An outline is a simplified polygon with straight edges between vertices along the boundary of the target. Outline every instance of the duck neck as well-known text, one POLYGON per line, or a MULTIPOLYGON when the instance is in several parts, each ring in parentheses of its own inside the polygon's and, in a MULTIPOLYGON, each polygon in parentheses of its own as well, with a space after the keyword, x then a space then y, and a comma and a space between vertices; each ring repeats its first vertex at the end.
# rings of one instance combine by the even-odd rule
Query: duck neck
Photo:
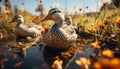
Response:
POLYGON ((23 22, 18 22, 17 25, 18 26, 23 24, 23 22))
POLYGON ((55 23, 52 27, 51 31, 55 31, 54 32, 58 30, 58 29, 62 27, 63 23, 63 21, 58 21, 60 22, 55 22, 55 23))
POLYGON ((64 21, 62 20, 58 20, 60 21, 55 21, 55 25, 59 26, 57 27, 59 28, 63 25, 64 21))

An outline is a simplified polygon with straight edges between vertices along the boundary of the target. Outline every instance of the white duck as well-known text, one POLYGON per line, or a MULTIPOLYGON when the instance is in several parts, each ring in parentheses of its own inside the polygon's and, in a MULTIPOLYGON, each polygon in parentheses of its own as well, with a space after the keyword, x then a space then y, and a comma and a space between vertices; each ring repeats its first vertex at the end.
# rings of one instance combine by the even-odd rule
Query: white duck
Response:
POLYGON ((16 17, 15 15, 13 19, 10 23, 16 22, 17 24, 15 28, 15 32, 16 36, 20 37, 18 36, 23 37, 28 37, 26 36, 32 37, 36 37, 40 35, 41 33, 38 27, 37 29, 36 27, 24 24, 24 20, 22 16, 20 15, 16 15, 16 17))
POLYGON ((48 13, 48 15, 42 20, 40 21, 42 22, 48 20, 54 20, 54 25, 50 28, 52 29, 49 29, 43 37, 45 43, 52 47, 53 48, 62 49, 66 49, 71 46, 71 44, 75 42, 77 38, 77 35, 74 28, 70 28, 72 27, 68 25, 67 26, 63 26, 65 25, 65 21, 63 20, 65 20, 64 15, 60 9, 56 8, 52 8, 48 13))

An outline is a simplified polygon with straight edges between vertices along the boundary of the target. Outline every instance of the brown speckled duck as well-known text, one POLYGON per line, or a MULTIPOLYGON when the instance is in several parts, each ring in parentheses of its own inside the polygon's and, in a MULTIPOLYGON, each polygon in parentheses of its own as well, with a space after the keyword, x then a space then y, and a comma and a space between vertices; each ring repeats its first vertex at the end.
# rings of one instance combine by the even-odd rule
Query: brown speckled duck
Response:
POLYGON ((63 13, 60 9, 56 8, 51 8, 53 9, 50 9, 47 16, 42 20, 40 21, 42 22, 48 20, 53 20, 54 22, 53 26, 47 31, 43 37, 44 42, 48 45, 53 48, 62 49, 66 49, 70 47, 72 43, 74 43, 76 41, 77 37, 77 35, 74 28, 71 28, 74 26, 69 25, 65 25, 65 20, 64 22, 65 18, 63 13))

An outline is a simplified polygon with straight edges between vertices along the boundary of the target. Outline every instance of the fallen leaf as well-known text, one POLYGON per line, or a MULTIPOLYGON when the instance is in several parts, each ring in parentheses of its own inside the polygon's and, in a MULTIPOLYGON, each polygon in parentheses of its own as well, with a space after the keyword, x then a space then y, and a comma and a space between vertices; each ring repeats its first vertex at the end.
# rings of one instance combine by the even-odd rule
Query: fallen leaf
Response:
POLYGON ((22 65, 23 63, 23 61, 19 61, 21 62, 17 62, 14 66, 16 68, 22 65))

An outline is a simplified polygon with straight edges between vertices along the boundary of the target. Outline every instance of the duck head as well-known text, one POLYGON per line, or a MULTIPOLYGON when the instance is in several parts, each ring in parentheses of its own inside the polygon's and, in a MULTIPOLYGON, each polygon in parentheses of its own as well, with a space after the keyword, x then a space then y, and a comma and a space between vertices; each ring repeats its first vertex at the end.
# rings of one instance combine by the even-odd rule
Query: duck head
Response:
POLYGON ((42 22, 48 20, 52 20, 56 22, 54 23, 57 23, 63 21, 64 21, 64 15, 60 9, 56 8, 53 8, 49 10, 48 14, 45 18, 40 21, 42 22))
POLYGON ((20 24, 24 22, 23 16, 21 15, 15 15, 13 19, 10 23, 16 22, 20 24))
POLYGON ((72 23, 72 18, 68 16, 68 17, 65 18, 66 23, 69 25, 72 23))

